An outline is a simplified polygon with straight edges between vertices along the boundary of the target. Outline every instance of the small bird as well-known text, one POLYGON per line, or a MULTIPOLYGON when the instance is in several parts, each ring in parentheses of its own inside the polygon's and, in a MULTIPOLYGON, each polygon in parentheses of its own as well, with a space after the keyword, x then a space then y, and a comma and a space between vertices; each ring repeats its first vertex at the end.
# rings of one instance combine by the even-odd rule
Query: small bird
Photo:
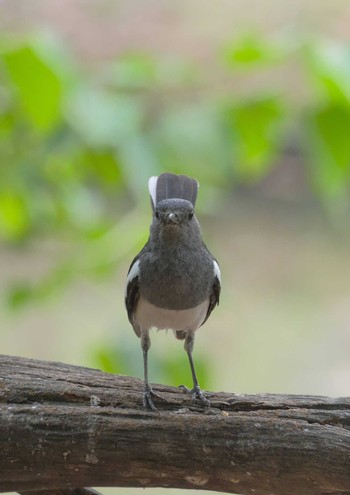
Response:
POLYGON ((196 330, 205 323, 215 306, 219 304, 220 290, 220 272, 219 265, 202 240, 200 226, 194 213, 199 184, 195 179, 182 175, 164 173, 157 177, 153 176, 148 181, 153 217, 148 241, 132 262, 127 277, 125 295, 125 302, 129 320, 137 336, 141 338, 144 364, 144 380, 143 403, 146 408, 157 411, 152 399, 159 397, 153 392, 148 379, 148 353, 151 343, 149 333, 151 328, 173 330, 177 339, 184 340, 184 347, 188 355, 193 381, 193 389, 181 386, 184 391, 191 393, 194 399, 198 399, 206 405, 211 405, 201 390, 197 379, 192 355, 196 330))

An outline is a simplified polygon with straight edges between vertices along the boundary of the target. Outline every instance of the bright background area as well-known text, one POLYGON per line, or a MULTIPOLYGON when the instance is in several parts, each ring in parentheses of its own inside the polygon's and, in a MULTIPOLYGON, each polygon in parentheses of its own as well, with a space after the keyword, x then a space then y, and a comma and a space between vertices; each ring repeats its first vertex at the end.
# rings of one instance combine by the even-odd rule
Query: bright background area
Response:
MULTIPOLYGON (((2 353, 85 365, 142 377, 141 347, 127 320, 123 304, 124 281, 130 261, 147 238, 151 215, 147 193, 147 177, 166 171, 190 174, 201 182, 197 210, 206 243, 219 260, 223 276, 221 304, 198 333, 195 355, 203 388, 241 393, 271 392, 304 394, 349 395, 350 369, 350 230, 349 226, 350 146, 350 7, 347 1, 159 1, 1 0, 0 7, 0 343, 2 353)), ((150 354, 150 380, 170 384, 190 383, 190 373, 181 343, 165 333, 154 334, 150 354)))

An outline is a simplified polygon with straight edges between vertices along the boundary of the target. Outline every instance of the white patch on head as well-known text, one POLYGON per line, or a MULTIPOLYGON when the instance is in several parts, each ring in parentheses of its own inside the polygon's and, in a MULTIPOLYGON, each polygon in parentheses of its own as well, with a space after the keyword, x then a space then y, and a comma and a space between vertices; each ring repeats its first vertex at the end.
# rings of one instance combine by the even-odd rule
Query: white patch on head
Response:
POLYGON ((126 280, 125 289, 125 294, 126 296, 128 284, 136 277, 139 275, 139 268, 140 260, 137 260, 132 266, 129 272, 126 280))
POLYGON ((157 186, 158 176, 153 176, 149 178, 148 185, 149 192, 153 203, 154 208, 156 204, 156 194, 157 186))
POLYGON ((220 269, 218 263, 214 260, 213 259, 214 271, 214 276, 218 278, 218 279, 221 284, 221 274, 220 269))

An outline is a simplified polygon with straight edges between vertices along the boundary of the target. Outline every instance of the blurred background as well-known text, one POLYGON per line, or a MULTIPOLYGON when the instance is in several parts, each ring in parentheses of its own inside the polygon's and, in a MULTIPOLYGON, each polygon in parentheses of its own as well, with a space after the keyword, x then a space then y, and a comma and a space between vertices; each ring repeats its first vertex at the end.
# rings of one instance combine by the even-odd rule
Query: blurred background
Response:
MULTIPOLYGON (((197 209, 205 240, 220 262, 223 278, 221 303, 198 333, 195 354, 200 382, 205 389, 247 393, 277 393, 349 395, 350 305, 350 44, 349 39, 350 7, 348 1, 206 0, 118 0, 1 0, 0 5, 0 347, 2 353, 97 367, 108 371, 142 377, 141 346, 127 319, 123 299, 125 277, 131 260, 146 240, 151 216, 147 187, 147 177, 167 171, 195 176, 201 183, 197 209)), ((165 332, 153 333, 150 357, 150 381, 172 384, 190 383, 190 372, 181 343, 165 332)))

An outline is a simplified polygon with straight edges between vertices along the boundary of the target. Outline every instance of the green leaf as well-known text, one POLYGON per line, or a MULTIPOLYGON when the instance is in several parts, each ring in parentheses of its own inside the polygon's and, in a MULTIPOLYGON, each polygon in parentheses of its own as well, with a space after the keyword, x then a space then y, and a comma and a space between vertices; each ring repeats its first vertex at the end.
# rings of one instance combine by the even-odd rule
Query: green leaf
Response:
POLYGON ((3 58, 9 77, 16 91, 24 111, 31 122, 40 131, 49 131, 57 125, 61 117, 62 84, 60 75, 56 69, 55 64, 50 62, 49 57, 41 51, 40 44, 33 41, 27 44, 8 51, 3 54, 3 58))
POLYGON ((89 149, 84 152, 80 158, 84 168, 90 172, 94 180, 98 179, 102 185, 109 188, 115 192, 116 190, 116 186, 120 185, 122 178, 120 166, 114 153, 103 150, 93 150, 89 149))
POLYGON ((282 55, 281 48, 281 44, 276 42, 272 43, 258 33, 249 33, 244 35, 240 38, 232 42, 227 46, 223 50, 224 59, 227 65, 232 68, 253 67, 269 64, 280 60, 282 55))
POLYGON ((126 373, 127 364, 125 358, 122 353, 118 351, 117 347, 111 347, 110 345, 99 348, 95 351, 92 357, 94 364, 100 369, 106 372, 111 373, 126 373))
POLYGON ((280 143, 281 125, 281 121, 283 114, 283 108, 281 102, 276 98, 261 98, 263 99, 250 100, 232 107, 228 112, 228 124, 232 134, 232 139, 235 157, 235 171, 240 178, 246 180, 257 180, 262 178, 270 169, 276 156, 280 143))
POLYGON ((323 96, 331 101, 341 103, 346 102, 350 102, 350 44, 339 43, 333 40, 326 41, 318 40, 319 42, 307 45, 304 51, 304 62, 313 84, 313 90, 318 89, 323 96))
POLYGON ((21 239, 28 231, 30 225, 28 213, 26 204, 22 196, 13 191, 8 191, 0 193, 0 236, 4 237, 6 240, 13 241, 21 239))
POLYGON ((24 283, 19 283, 15 284, 8 290, 7 294, 7 298, 6 302, 10 309, 15 310, 21 308, 31 302, 33 302, 34 294, 29 284, 24 283))
POLYGON ((350 181, 350 142, 349 138, 350 120, 350 108, 346 106, 334 105, 329 105, 309 114, 306 119, 304 145, 312 165, 312 177, 315 188, 323 197, 334 198, 345 193, 349 187, 350 181))

